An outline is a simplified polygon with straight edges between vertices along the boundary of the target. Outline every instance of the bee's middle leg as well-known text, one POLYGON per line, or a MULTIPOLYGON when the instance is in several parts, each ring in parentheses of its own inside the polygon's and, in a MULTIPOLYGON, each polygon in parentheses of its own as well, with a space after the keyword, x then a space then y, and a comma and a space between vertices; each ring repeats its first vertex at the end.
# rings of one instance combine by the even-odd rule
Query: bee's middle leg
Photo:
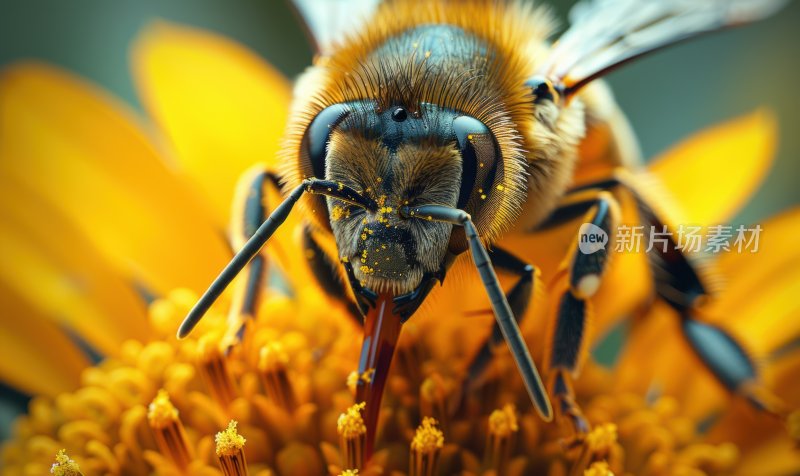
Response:
POLYGON ((562 222, 567 219, 583 216, 584 222, 557 274, 554 284, 566 282, 566 288, 556 302, 555 315, 548 335, 549 345, 545 355, 545 368, 549 375, 548 387, 555 401, 556 415, 567 418, 578 435, 587 433, 590 427, 576 402, 571 380, 578 374, 589 343, 588 333, 592 309, 589 300, 597 292, 607 267, 608 259, 619 217, 618 204, 609 192, 599 189, 588 189, 567 195, 548 223, 542 226, 552 226, 554 221, 562 222), (595 234, 595 238, 590 238, 590 234, 595 234), (585 227, 589 223, 594 227, 585 227))

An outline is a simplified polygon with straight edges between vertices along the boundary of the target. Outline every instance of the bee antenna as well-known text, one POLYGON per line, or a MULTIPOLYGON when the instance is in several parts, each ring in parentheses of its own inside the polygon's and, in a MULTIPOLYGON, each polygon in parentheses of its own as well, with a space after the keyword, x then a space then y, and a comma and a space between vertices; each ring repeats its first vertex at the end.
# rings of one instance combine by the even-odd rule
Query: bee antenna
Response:
POLYGON ((295 188, 289 195, 259 227, 245 244, 235 255, 209 287, 190 311, 180 326, 177 334, 177 338, 184 338, 193 330, 211 306, 219 297, 233 280, 241 271, 258 253, 264 245, 285 220, 296 203, 306 190, 306 184, 304 183, 295 188))
POLYGON ((329 196, 359 207, 374 211, 379 208, 375 201, 340 183, 316 179, 310 179, 297 186, 263 223, 259 227, 225 267, 186 316, 181 324, 177 333, 177 338, 184 338, 193 330, 208 310, 242 270, 258 253, 278 228, 282 225, 297 202, 305 192, 329 196))
POLYGON ((464 227, 473 259, 488 295, 498 324, 514 358, 532 402, 543 419, 549 422, 552 418, 552 407, 541 379, 506 298, 490 260, 488 253, 480 240, 477 229, 468 213, 462 210, 438 205, 425 205, 413 207, 405 206, 400 209, 401 217, 445 222, 464 227))

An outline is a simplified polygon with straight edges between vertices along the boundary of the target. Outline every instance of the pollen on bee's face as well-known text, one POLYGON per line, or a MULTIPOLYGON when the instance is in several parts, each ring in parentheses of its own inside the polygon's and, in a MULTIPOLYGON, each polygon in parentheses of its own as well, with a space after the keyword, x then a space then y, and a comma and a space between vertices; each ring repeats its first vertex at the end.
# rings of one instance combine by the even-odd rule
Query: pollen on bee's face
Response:
POLYGON ((372 211, 350 209, 334 199, 328 199, 329 216, 340 256, 346 257, 352 264, 357 279, 372 289, 408 292, 417 286, 425 273, 438 271, 445 256, 452 226, 442 223, 407 220, 400 217, 399 210, 403 205, 433 203, 455 206, 460 188, 461 172, 461 158, 455 147, 410 143, 391 148, 381 142, 350 131, 334 133, 330 142, 326 170, 326 179, 342 183, 367 195, 378 203, 379 209, 372 211))

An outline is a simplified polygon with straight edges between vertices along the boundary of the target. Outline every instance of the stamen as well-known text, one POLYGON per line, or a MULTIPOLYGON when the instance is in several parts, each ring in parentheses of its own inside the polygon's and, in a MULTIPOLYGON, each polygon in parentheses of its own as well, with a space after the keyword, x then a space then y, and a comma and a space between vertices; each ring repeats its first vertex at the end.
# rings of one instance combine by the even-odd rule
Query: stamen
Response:
POLYGON ((337 430, 340 436, 340 446, 343 457, 343 466, 350 468, 362 468, 364 464, 364 448, 367 429, 362 416, 361 412, 366 406, 366 402, 361 402, 350 407, 343 413, 339 417, 337 424, 337 430))
POLYGON ((193 453, 188 443, 184 427, 179 418, 179 412, 172 404, 166 390, 161 389, 153 401, 149 405, 147 417, 155 439, 161 453, 171 459, 180 469, 185 469, 193 459, 193 453))
POLYGON ((64 448, 58 451, 58 452, 55 458, 55 462, 51 467, 50 473, 59 476, 83 476, 83 474, 75 461, 69 458, 64 448))
POLYGON ((494 469, 497 474, 504 474, 507 465, 510 459, 514 435, 519 431, 519 427, 515 408, 513 404, 507 404, 503 408, 493 411, 489 417, 489 433, 486 452, 486 464, 488 469, 494 469))
POLYGON ((586 443, 590 451, 597 457, 604 458, 608 456, 613 446, 617 441, 617 428, 615 424, 611 423, 607 423, 598 426, 591 431, 586 437, 586 443))
POLYGON ((347 469, 349 470, 345 470, 338 475, 341 476, 358 476, 359 474, 359 470, 357 469, 353 470, 347 469))
POLYGON ((614 476, 614 473, 610 469, 608 463, 604 461, 599 461, 594 463, 584 471, 584 476, 614 476))
POLYGON ((296 408, 296 403, 293 389, 287 373, 288 356, 280 343, 276 342, 272 342, 261 348, 258 365, 259 374, 267 396, 288 412, 290 413, 296 408))
POLYGON ((215 438, 216 446, 216 451, 222 471, 225 476, 247 476, 248 472, 243 449, 246 440, 243 436, 239 435, 236 429, 237 421, 231 420, 228 425, 227 429, 217 433, 215 438))
POLYGON ((420 387, 420 411, 422 415, 431 415, 439 421, 443 428, 447 428, 446 419, 448 415, 447 406, 447 392, 445 385, 441 376, 436 373, 425 379, 420 387))
POLYGON ((232 379, 227 367, 227 362, 216 341, 208 338, 202 338, 198 344, 197 361, 201 376, 208 387, 215 401, 225 409, 235 399, 236 395, 232 379))
POLYGON ((437 467, 440 454, 444 442, 443 433, 437 427, 437 420, 426 416, 417 430, 411 444, 411 456, 409 476, 432 476, 437 473, 437 467))

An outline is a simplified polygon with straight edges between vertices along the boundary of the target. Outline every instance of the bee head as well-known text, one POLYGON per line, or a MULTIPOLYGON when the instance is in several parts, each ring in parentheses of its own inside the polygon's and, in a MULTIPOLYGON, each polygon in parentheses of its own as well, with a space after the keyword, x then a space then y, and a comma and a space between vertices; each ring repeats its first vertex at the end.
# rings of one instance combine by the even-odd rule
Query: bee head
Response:
POLYGON ((328 107, 317 115, 306 132, 304 146, 315 176, 349 187, 372 199, 379 206, 374 210, 354 207, 334 198, 326 198, 327 218, 336 241, 340 258, 350 266, 358 283, 377 292, 389 292, 398 295, 414 291, 427 275, 442 279, 447 266, 448 257, 463 251, 463 233, 453 234, 453 225, 432 221, 403 219, 399 214, 400 207, 433 204, 463 209, 472 214, 479 213, 496 174, 499 149, 489 129, 478 120, 455 111, 424 103, 413 112, 401 104, 379 109, 372 101, 354 101, 328 107))

